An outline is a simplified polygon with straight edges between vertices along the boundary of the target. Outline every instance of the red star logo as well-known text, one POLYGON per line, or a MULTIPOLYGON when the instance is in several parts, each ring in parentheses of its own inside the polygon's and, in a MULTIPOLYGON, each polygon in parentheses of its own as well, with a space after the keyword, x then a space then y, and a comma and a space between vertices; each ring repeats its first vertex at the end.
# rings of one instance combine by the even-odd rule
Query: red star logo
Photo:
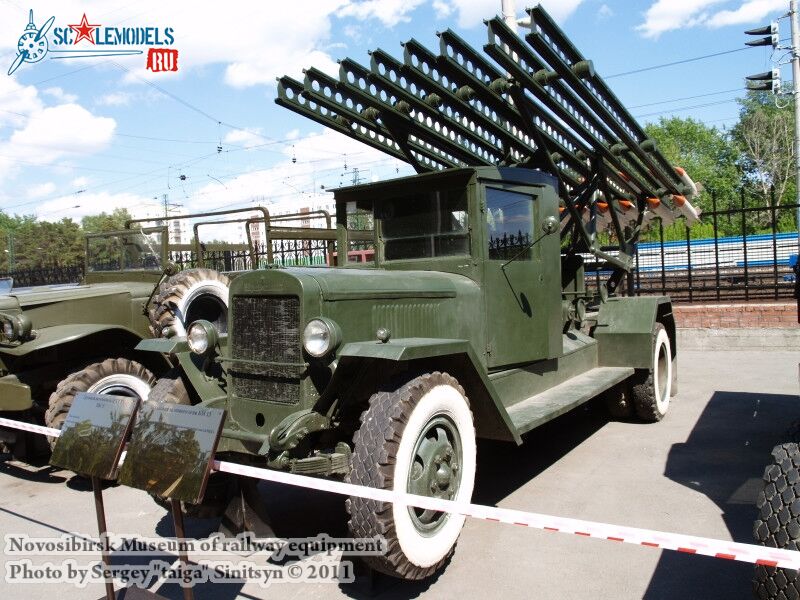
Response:
POLYGON ((67 25, 78 34, 73 43, 76 44, 82 40, 86 40, 95 45, 95 41, 93 37, 93 31, 102 26, 98 24, 97 25, 89 24, 85 12, 80 23, 81 24, 74 24, 67 25))

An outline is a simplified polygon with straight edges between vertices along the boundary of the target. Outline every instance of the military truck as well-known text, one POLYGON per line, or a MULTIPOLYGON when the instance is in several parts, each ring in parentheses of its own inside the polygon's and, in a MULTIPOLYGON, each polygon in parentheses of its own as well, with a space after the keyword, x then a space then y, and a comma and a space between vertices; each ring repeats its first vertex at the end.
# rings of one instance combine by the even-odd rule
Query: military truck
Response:
MULTIPOLYGON (((200 240, 196 233, 193 244, 169 244, 167 226, 147 226, 148 218, 129 221, 124 230, 86 235, 84 275, 82 283, 18 288, 9 280, 0 294, 0 416, 60 428, 75 394, 81 391, 139 396, 145 399, 157 378, 171 366, 166 358, 136 351, 135 347, 141 339, 160 334, 168 327, 185 334, 184 321, 203 318, 222 328, 227 321, 228 276, 205 266, 200 240), (170 251, 192 257, 196 266, 178 273, 169 262, 170 251)), ((18 458, 27 458, 50 451, 42 437, 0 427, 0 442, 18 458)), ((261 213, 259 220, 268 231, 270 214, 262 206, 167 218, 191 220, 235 213, 261 213)), ((248 230, 248 245, 241 248, 254 256, 254 246, 248 230)))
MULTIPOLYGON (((138 349, 170 353, 179 366, 159 380, 149 401, 202 404, 227 410, 218 453, 225 459, 303 474, 340 478, 359 485, 469 502, 476 471, 476 437, 522 443, 527 432, 600 395, 616 416, 657 422, 666 416, 676 381, 675 325, 669 298, 621 296, 618 291, 624 282, 635 293, 629 274, 638 234, 654 209, 683 212, 699 189, 686 174, 670 164, 541 7, 531 9, 532 31, 523 42, 499 19, 489 20, 488 60, 450 31, 442 32, 439 56, 412 40, 405 43, 402 63, 380 50, 372 51, 370 68, 343 59, 338 80, 309 68, 302 83, 286 77, 279 79, 278 103, 415 166, 418 175, 335 190, 338 264, 335 268, 265 268, 243 274, 231 282, 226 332, 201 319, 190 325, 185 336, 143 341, 138 349), (350 253, 365 234, 373 237, 374 265, 351 262, 350 253), (600 232, 600 202, 610 211, 608 232, 600 232), (599 278, 603 283, 592 290, 586 282, 599 278)), ((453 551, 465 517, 353 498, 347 500, 350 532, 357 537, 385 536, 388 554, 366 559, 373 569, 405 579, 422 579, 441 569, 453 551)), ((231 479, 217 479, 203 503, 209 509, 250 502, 231 479)))

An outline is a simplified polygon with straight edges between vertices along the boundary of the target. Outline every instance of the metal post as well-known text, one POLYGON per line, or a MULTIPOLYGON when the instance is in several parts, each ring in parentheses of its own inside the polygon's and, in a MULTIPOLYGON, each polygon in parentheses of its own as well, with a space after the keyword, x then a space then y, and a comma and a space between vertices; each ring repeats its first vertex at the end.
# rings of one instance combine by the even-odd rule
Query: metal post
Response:
POLYGON ((96 511, 97 522, 101 547, 101 555, 107 577, 105 582, 106 594, 107 600, 115 600, 116 596, 111 575, 111 564, 108 552, 108 543, 106 523, 102 491, 102 484, 99 478, 93 476, 91 479, 96 511))
POLYGON ((516 15, 516 5, 515 0, 501 0, 501 9, 504 22, 508 25, 510 29, 516 33, 518 30, 516 15))
POLYGON ((777 245, 777 211, 775 193, 775 187, 771 185, 770 196, 771 220, 772 243, 773 263, 774 295, 776 302, 779 298, 779 279, 778 268, 777 245))
POLYGON ((740 192, 741 204, 741 225, 742 237, 743 255, 744 277, 744 295, 745 301, 749 301, 749 277, 748 254, 747 241, 746 218, 746 195, 745 190, 743 187, 740 192))
MULTIPOLYGON (((188 557, 185 548, 185 539, 186 539, 183 519, 183 515, 180 501, 175 499, 170 498, 170 504, 174 525, 176 537, 178 541, 178 553, 182 570, 188 569, 189 563, 188 557)), ((194 600, 193 590, 191 586, 187 586, 183 588, 184 600, 194 600)))
MULTIPOLYGON (((792 40, 792 56, 793 90, 795 117, 795 137, 794 141, 795 153, 795 162, 797 183, 796 187, 797 203, 800 204, 800 19, 798 16, 798 4, 797 0, 790 0, 790 13, 792 40)), ((798 226, 798 252, 800 255, 800 206, 797 210, 798 226)))
POLYGON ((691 246, 691 231, 689 225, 685 226, 686 246, 687 254, 688 280, 688 284, 689 302, 691 303, 693 300, 693 294, 692 269, 691 246))
POLYGON ((719 245, 718 226, 717 204, 716 199, 716 194, 712 193, 711 197, 712 201, 712 212, 713 218, 714 240, 715 268, 715 278, 716 300, 720 301, 721 294, 720 285, 719 245))

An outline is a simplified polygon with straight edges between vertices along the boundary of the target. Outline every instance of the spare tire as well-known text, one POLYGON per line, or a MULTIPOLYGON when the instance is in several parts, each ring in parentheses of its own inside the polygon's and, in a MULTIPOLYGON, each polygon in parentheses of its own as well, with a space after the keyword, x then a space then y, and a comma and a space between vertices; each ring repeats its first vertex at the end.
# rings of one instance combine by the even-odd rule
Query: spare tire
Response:
POLYGON ((199 319, 204 319, 212 323, 221 334, 227 332, 227 323, 229 278, 215 270, 204 268, 197 268, 183 271, 172 276, 162 283, 156 296, 148 309, 151 331, 154 337, 162 337, 168 327, 178 336, 185 336, 188 325, 199 319))

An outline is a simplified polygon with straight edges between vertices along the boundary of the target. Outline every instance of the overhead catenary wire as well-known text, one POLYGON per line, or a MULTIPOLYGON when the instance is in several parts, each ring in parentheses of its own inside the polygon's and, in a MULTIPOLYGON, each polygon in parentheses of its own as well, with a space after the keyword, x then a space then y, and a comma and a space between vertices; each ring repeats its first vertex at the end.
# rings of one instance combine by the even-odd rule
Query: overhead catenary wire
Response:
POLYGON ((650 71, 689 63, 739 52, 752 49, 751 47, 744 47, 735 49, 684 59, 656 65, 653 65, 628 71, 604 76, 604 79, 611 79, 650 71))

